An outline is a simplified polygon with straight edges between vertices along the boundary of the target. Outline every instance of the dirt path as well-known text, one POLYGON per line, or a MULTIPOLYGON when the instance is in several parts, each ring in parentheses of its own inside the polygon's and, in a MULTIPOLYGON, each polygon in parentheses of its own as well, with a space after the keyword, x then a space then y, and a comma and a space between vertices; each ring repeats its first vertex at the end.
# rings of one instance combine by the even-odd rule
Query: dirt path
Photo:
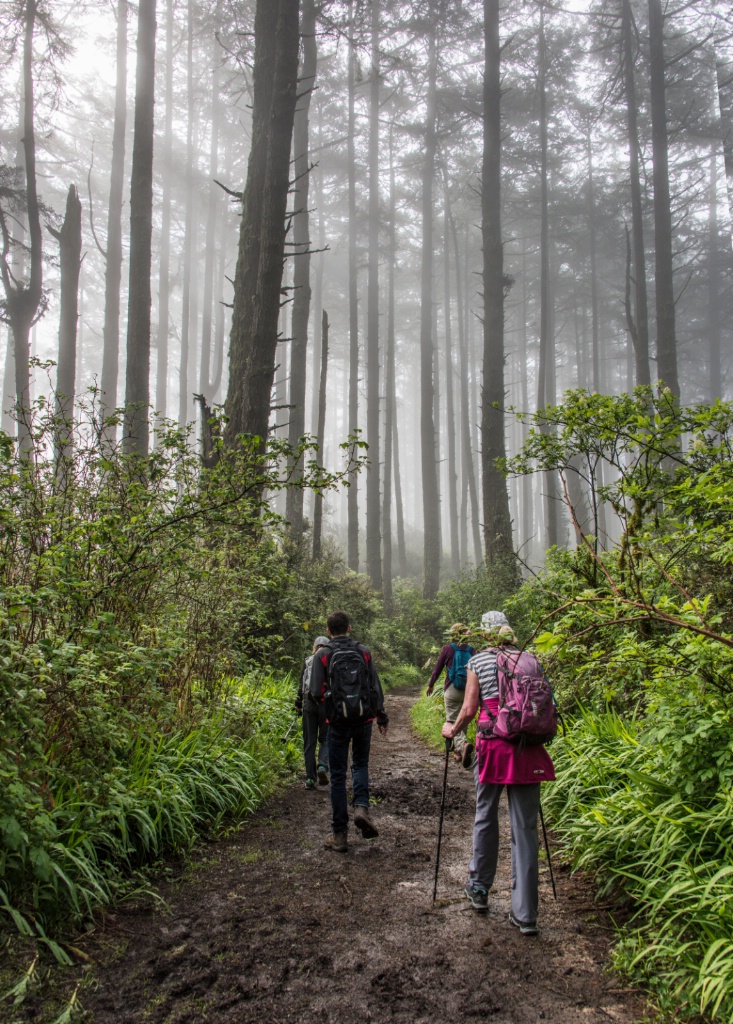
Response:
POLYGON ((495 1024, 636 1021, 643 1011, 642 1002, 604 969, 611 930, 593 906, 591 891, 562 872, 558 880, 559 902, 554 904, 546 871, 541 880, 541 935, 523 939, 508 923, 509 895, 508 826, 504 821, 499 877, 490 896, 489 915, 477 916, 462 898, 473 810, 472 776, 451 764, 438 901, 431 905, 436 834, 442 776, 442 755, 428 750, 410 734, 408 712, 415 695, 401 691, 387 697, 391 723, 387 739, 375 736, 372 749, 372 794, 379 802, 373 814, 382 834, 368 843, 352 830, 347 855, 328 853, 322 845, 329 821, 328 789, 306 790, 298 783, 284 791, 228 840, 204 847, 196 865, 179 881, 161 887, 168 910, 150 908, 112 915, 87 947, 91 953, 118 952, 111 964, 99 970, 97 994, 84 1000, 98 1024, 149 1022, 156 1024, 281 1024, 373 1022, 463 1022, 488 1018, 495 1024))

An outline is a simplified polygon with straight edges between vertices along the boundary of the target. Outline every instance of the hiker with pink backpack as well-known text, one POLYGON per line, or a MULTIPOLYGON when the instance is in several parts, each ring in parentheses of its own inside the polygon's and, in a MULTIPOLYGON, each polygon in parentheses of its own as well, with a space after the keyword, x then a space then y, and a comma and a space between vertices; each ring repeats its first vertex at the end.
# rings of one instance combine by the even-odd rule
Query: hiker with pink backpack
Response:
POLYGON ((506 785, 511 827, 512 882, 510 922, 524 935, 537 935, 539 856, 538 816, 540 812, 540 783, 555 779, 552 761, 544 745, 557 733, 557 711, 550 686, 536 656, 518 648, 515 635, 502 612, 494 611, 483 615, 482 623, 488 634, 489 646, 472 657, 468 664, 464 703, 456 721, 443 725, 442 736, 449 740, 471 723, 480 709, 477 727, 474 772, 476 783, 476 808, 473 832, 473 849, 464 893, 478 913, 488 911, 488 893, 493 883, 497 867, 499 840, 498 810, 501 791, 506 785))

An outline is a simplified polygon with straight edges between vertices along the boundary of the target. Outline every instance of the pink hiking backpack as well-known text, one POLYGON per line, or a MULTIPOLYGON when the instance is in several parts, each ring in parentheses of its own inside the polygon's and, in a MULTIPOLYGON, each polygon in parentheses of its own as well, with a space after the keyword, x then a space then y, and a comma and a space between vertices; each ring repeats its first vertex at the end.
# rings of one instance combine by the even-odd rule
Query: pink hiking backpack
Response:
POLYGON ((489 735, 525 745, 537 745, 547 743, 558 733, 558 713, 550 684, 539 661, 530 651, 498 650, 496 663, 499 694, 499 708, 496 716, 490 715, 493 727, 485 730, 489 735))

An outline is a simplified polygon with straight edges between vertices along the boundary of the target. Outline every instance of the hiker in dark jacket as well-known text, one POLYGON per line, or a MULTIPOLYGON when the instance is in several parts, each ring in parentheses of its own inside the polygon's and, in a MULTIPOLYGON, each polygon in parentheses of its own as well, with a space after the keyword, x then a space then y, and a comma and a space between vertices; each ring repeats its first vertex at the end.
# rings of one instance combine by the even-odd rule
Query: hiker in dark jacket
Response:
POLYGON ((318 636, 314 642, 313 653, 306 658, 303 667, 296 702, 296 713, 302 717, 302 724, 306 778, 305 787, 310 790, 315 788, 316 780, 322 785, 328 785, 328 748, 327 744, 328 730, 324 705, 314 700, 310 694, 310 683, 313 665, 317 652, 330 642, 327 636, 318 636), (317 764, 315 754, 318 743, 318 755, 317 764))
MULTIPOLYGON (((475 649, 466 642, 467 627, 462 623, 454 623, 448 632, 449 642, 442 648, 426 689, 426 694, 430 696, 441 673, 445 668, 444 700, 446 723, 454 723, 462 707, 465 693, 465 680, 463 687, 458 688, 453 685, 452 672, 454 659, 457 651, 475 653, 475 649)), ((457 761, 461 762, 466 739, 465 730, 455 734, 454 745, 454 756, 457 761)))
POLYGON ((349 750, 351 745, 354 818, 354 825, 365 839, 377 837, 378 831, 371 818, 369 807, 369 780, 368 767, 373 720, 376 720, 381 735, 387 734, 388 717, 384 710, 384 698, 379 680, 369 649, 350 638, 351 627, 346 612, 336 611, 327 619, 330 643, 320 650, 314 661, 309 692, 314 700, 325 704, 329 727, 330 794, 332 809, 332 830, 324 845, 335 852, 346 852, 349 817, 346 787, 346 775, 349 750), (350 661, 356 673, 366 672, 370 693, 370 704, 366 714, 345 718, 334 703, 331 687, 334 682, 331 666, 336 655, 341 663, 350 661))
MULTIPOLYGON (((555 775, 551 758, 543 746, 522 746, 498 737, 483 737, 477 732, 478 756, 473 768, 476 785, 476 807, 473 834, 473 849, 464 893, 478 913, 488 911, 488 892, 493 883, 497 866, 499 845, 498 807, 502 789, 506 786, 511 827, 511 849, 512 881, 510 923, 517 927, 522 935, 537 935, 539 856, 539 840, 537 826, 540 801, 540 781, 554 781, 555 775)), ((479 727, 499 712, 499 689, 497 657, 502 647, 515 649, 516 639, 510 626, 489 626, 489 646, 470 659, 463 707, 454 724, 446 723, 442 730, 443 738, 450 739, 472 721, 480 707, 479 727)))

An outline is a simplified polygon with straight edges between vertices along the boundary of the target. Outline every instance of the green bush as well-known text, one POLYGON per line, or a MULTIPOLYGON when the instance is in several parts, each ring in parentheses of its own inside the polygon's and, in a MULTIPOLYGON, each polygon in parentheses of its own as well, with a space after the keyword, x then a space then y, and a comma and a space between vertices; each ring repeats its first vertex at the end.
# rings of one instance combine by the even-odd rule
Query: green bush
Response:
POLYGON ((632 900, 633 914, 615 951, 615 964, 655 993, 661 1007, 685 1019, 703 1015, 726 1021, 733 1021, 733 800, 730 783, 733 766, 733 711, 703 703, 698 706, 696 715, 667 713, 663 722, 656 717, 625 724, 615 713, 583 715, 565 737, 557 740, 552 749, 558 783, 548 788, 545 801, 555 834, 564 841, 574 866, 597 875, 603 893, 614 889, 632 900))
POLYGON ((177 725, 172 713, 165 731, 151 721, 146 728, 119 730, 104 764, 75 764, 73 771, 56 763, 54 747, 33 762, 34 775, 12 770, 13 752, 2 760, 3 787, 0 796, 0 827, 3 883, 0 906, 23 933, 45 937, 48 927, 61 919, 85 917, 129 888, 131 873, 169 853, 184 851, 201 835, 217 829, 225 818, 236 818, 254 809, 299 760, 297 737, 284 746, 280 741, 292 719, 292 680, 267 676, 225 681, 216 706, 198 707, 200 692, 193 692, 194 717, 177 725))
POLYGON ((587 524, 574 552, 551 552, 544 572, 507 601, 507 613, 541 652, 565 711, 579 713, 572 729, 551 747, 559 779, 545 797, 556 834, 564 841, 574 867, 594 873, 602 890, 624 895, 632 911, 615 954, 617 964, 651 990, 674 1019, 733 1020, 733 712, 731 706, 733 663, 733 546, 733 406, 728 402, 682 410, 669 393, 638 389, 634 394, 614 397, 568 392, 563 405, 539 412, 527 444, 511 467, 520 472, 538 470, 559 474, 572 521, 587 524), (603 552, 583 488, 591 482, 621 528, 619 543, 603 552), (607 484, 599 486, 598 469, 602 463, 607 484))

